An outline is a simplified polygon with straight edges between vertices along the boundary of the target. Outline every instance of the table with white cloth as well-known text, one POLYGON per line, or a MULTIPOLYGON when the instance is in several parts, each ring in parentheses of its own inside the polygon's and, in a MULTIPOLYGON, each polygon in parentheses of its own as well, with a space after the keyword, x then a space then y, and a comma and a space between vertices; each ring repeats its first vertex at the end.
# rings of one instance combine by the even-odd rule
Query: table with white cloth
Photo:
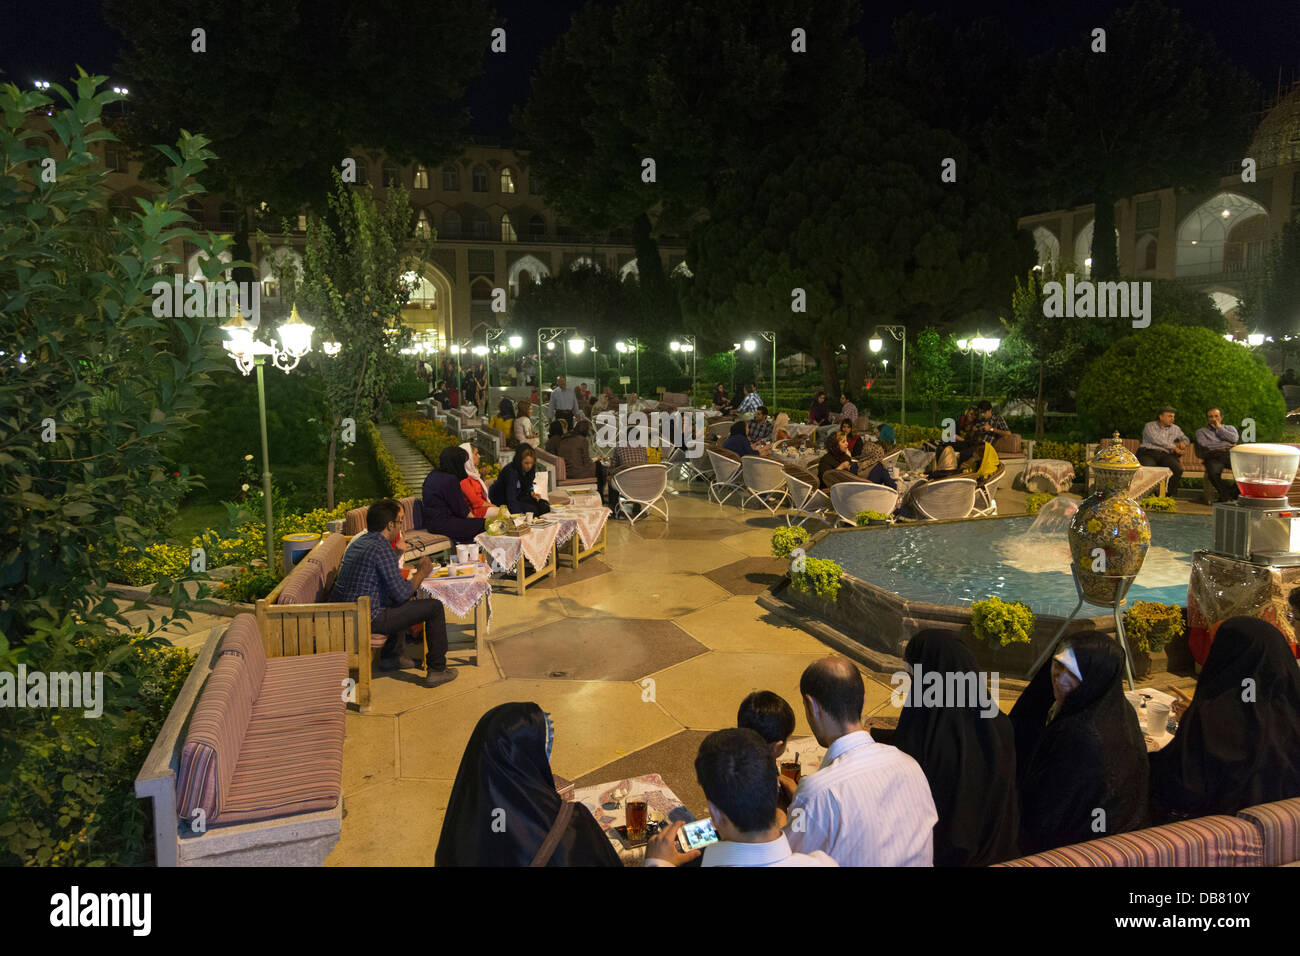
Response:
POLYGON ((421 586, 426 595, 441 601, 448 616, 465 617, 472 613, 474 618, 476 665, 483 663, 483 640, 487 632, 491 615, 491 581, 490 570, 487 564, 477 564, 473 575, 431 576, 425 579, 421 586))
POLYGON ((559 525, 556 541, 557 557, 565 566, 576 568, 581 561, 597 553, 605 552, 607 547, 607 522, 612 512, 605 506, 582 507, 571 504, 567 506, 557 506, 543 519, 559 525))
POLYGON ((532 523, 527 533, 520 536, 479 534, 474 539, 486 555, 495 575, 494 582, 512 589, 521 596, 525 594, 527 587, 549 574, 554 582, 557 571, 556 540, 561 529, 559 523, 532 523), (531 566, 532 572, 526 572, 526 565, 531 566))
POLYGON ((590 810, 625 866, 641 866, 645 857, 646 845, 627 847, 615 829, 626 824, 625 804, 628 796, 644 797, 647 804, 647 822, 664 823, 680 820, 687 822, 695 819, 679 798, 666 785, 659 774, 649 774, 575 789, 570 799, 590 810))
POLYGON ((1024 473, 1024 484, 1027 490, 1040 493, 1059 494, 1069 490, 1074 481, 1075 472, 1073 464, 1069 461, 1049 459, 1034 459, 1026 463, 1024 473))

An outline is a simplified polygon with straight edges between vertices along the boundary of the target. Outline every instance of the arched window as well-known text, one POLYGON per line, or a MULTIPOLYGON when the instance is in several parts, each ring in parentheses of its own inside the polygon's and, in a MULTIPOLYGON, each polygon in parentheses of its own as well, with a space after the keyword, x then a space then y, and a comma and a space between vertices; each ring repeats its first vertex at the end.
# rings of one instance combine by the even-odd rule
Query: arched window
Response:
POLYGON ((517 241, 517 235, 512 223, 508 214, 503 214, 501 220, 501 242, 513 242, 517 241))
POLYGON ((1147 244, 1145 249, 1144 260, 1142 268, 1148 271, 1154 271, 1157 267, 1157 241, 1153 239, 1147 244))
POLYGON ((516 191, 514 178, 511 169, 507 167, 502 169, 500 174, 501 192, 504 194, 514 194, 516 191))
POLYGON ((442 222, 442 237, 448 239, 461 237, 462 229, 462 222, 460 214, 454 210, 449 210, 443 215, 442 222))
POLYGON ((368 169, 368 162, 364 156, 353 157, 355 161, 355 185, 359 186, 368 184, 369 180, 368 169))
POLYGON ((533 215, 529 221, 529 234, 531 239, 536 240, 541 240, 545 238, 546 234, 546 226, 544 218, 540 215, 533 215))
POLYGON ((488 171, 486 166, 479 164, 473 167, 472 176, 472 188, 474 192, 488 192, 488 171))
POLYGON ((431 234, 431 229, 429 219, 427 214, 424 210, 420 210, 418 214, 415 229, 415 234, 421 238, 430 238, 431 234))
POLYGON ((386 187, 394 187, 402 184, 403 178, 401 167, 396 163, 392 161, 385 161, 382 168, 383 184, 386 187))
POLYGON ((442 166, 443 189, 447 191, 459 191, 460 187, 459 180, 459 169, 453 162, 442 166))
POLYGON ((422 165, 417 165, 414 176, 414 189, 429 189, 428 178, 428 173, 426 168, 422 165))
POLYGON ((492 299, 492 286, 490 281, 484 278, 480 278, 473 283, 471 287, 471 299, 475 301, 483 301, 492 299))
POLYGON ((490 239, 490 220, 486 211, 479 209, 474 212, 472 223, 472 235, 474 239, 490 239))
POLYGON ((221 229, 227 229, 234 230, 236 223, 237 211, 236 206, 232 203, 227 202, 221 205, 219 213, 219 221, 221 229))

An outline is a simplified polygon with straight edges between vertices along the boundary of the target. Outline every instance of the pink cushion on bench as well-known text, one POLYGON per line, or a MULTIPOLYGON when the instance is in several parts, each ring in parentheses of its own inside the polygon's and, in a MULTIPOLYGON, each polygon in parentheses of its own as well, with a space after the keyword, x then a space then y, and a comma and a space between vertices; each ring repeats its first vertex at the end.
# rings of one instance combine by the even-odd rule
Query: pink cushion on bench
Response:
POLYGON ((248 691, 246 662, 238 653, 219 656, 193 711, 181 756, 176 788, 177 815, 187 822, 194 823, 193 810, 203 809, 207 825, 212 825, 224 809, 252 712, 252 698, 248 691))
POLYGON ((372 633, 370 636, 370 644, 371 648, 380 648, 388 641, 388 635, 380 633, 372 633))
POLYGON ((252 734, 259 722, 269 718, 296 717, 324 714, 342 714, 345 707, 344 693, 348 672, 347 655, 344 651, 318 654, 275 658, 267 661, 265 678, 253 711, 248 733, 252 734))
POLYGON ((330 809, 337 805, 341 792, 342 757, 344 719, 341 705, 336 720, 314 721, 297 730, 278 730, 272 733, 252 733, 245 738, 220 818, 220 826, 330 809))
POLYGON ((286 578, 276 601, 276 605, 296 605, 317 603, 321 600, 323 587, 320 577, 320 567, 304 559, 286 578))
POLYGON ((1263 846, 1263 866, 1280 866, 1300 861, 1300 798, 1291 798, 1273 803, 1259 805, 1241 810, 1237 816, 1253 823, 1261 831, 1263 846))
POLYGON ((244 613, 236 616, 232 621, 223 637, 220 649, 220 655, 237 655, 245 662, 244 673, 242 678, 250 692, 250 702, 256 702, 265 675, 267 662, 263 639, 259 631, 256 618, 251 614, 244 613))
POLYGON ((362 507, 349 510, 345 515, 343 533, 349 537, 366 530, 366 516, 368 512, 368 507, 362 507))
POLYGON ((1133 867, 1148 866, 1171 867, 1233 867, 1262 865, 1262 845, 1259 833, 1250 822, 1221 814, 1126 833, 1038 853, 997 865, 1023 867, 1133 867))

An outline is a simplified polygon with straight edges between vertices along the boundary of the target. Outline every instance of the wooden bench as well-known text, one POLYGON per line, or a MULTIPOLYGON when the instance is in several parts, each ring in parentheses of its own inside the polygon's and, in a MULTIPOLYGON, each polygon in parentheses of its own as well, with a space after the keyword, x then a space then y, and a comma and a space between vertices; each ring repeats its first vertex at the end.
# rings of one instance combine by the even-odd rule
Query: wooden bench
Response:
POLYGON ((593 489, 597 488, 597 482, 594 476, 587 478, 569 478, 566 474, 566 465, 564 459, 539 447, 535 449, 535 456, 538 466, 551 474, 550 488, 557 489, 563 488, 568 490, 593 489))
MULTIPOLYGON (((1212 484, 1204 478, 1205 466, 1199 446, 1192 442, 1179 456, 1179 462, 1185 477, 1202 478, 1202 500, 1207 504, 1211 502, 1216 494, 1212 484)), ((1136 456, 1141 443, 1140 439, 1122 438, 1121 443, 1136 456)), ((1288 494, 1293 496, 1300 492, 1300 472, 1299 470, 1288 494)), ((1100 443, 1087 444, 1087 456, 1090 460, 1096 453, 1100 443)), ((1222 474, 1227 478, 1232 478, 1231 467, 1225 467, 1222 474)), ((1178 489, 1173 489, 1175 495, 1178 489)))
POLYGON ((328 602, 350 535, 327 535, 266 597, 256 602, 256 617, 259 630, 264 637, 267 657, 275 658, 324 653, 346 652, 349 668, 356 671, 356 701, 362 714, 370 710, 375 637, 371 633, 370 597, 362 596, 351 602, 328 602))
POLYGON ((348 663, 343 652, 270 659, 253 615, 242 614, 211 631, 134 783, 137 797, 152 799, 157 866, 226 865, 257 866, 320 865, 340 837, 342 814, 342 760, 348 663))
MULTIPOLYGON (((446 536, 426 531, 423 526, 422 499, 418 494, 398 499, 402 507, 402 540, 405 545, 403 561, 413 560, 428 554, 435 554, 451 550, 453 546, 451 540, 446 536)), ((344 520, 343 533, 350 537, 367 530, 366 520, 368 513, 368 505, 348 511, 344 520)))

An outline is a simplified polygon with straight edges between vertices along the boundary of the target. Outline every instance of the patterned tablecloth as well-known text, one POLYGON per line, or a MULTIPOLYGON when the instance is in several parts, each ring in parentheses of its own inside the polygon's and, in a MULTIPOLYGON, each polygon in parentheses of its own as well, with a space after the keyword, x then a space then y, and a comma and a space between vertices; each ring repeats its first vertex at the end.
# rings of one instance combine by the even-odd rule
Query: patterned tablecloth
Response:
POLYGON ((681 801, 664 783, 659 774, 649 774, 644 776, 575 789, 572 799, 588 808, 602 828, 625 866, 640 866, 645 856, 645 846, 626 848, 616 831, 617 826, 625 825, 625 803, 628 795, 618 793, 625 790, 631 795, 646 797, 649 821, 692 821, 694 817, 681 801))
POLYGON ((556 547, 564 546, 577 531, 583 549, 588 549, 598 543, 602 531, 611 513, 607 507, 586 508, 573 505, 554 509, 546 517, 557 524, 560 529, 556 539, 556 547))
POLYGON ((810 736, 793 737, 788 741, 786 750, 779 759, 778 763, 794 760, 797 752, 801 770, 801 776, 805 776, 816 771, 825 757, 826 749, 820 746, 814 737, 810 736))
POLYGON ((487 601, 487 621, 490 622, 491 612, 491 590, 490 571, 486 565, 481 565, 476 573, 472 575, 449 577, 428 577, 422 584, 422 589, 428 596, 438 599, 444 606, 449 616, 464 617, 468 616, 480 601, 487 601))
POLYGON ((792 423, 786 427, 792 437, 796 437, 802 435, 809 435, 816 432, 818 426, 810 423, 797 424, 792 423))
POLYGON ((527 534, 520 536, 496 536, 480 533, 474 540, 488 556, 494 573, 509 574, 514 572, 521 554, 535 570, 547 565, 561 529, 560 523, 545 523, 532 526, 527 534))
POLYGON ((1058 493, 1068 491, 1074 480, 1075 473, 1073 464, 1065 460, 1042 459, 1034 459, 1026 463, 1024 474, 1025 485, 1032 490, 1038 490, 1031 484, 1031 480, 1038 478, 1050 491, 1058 493))

